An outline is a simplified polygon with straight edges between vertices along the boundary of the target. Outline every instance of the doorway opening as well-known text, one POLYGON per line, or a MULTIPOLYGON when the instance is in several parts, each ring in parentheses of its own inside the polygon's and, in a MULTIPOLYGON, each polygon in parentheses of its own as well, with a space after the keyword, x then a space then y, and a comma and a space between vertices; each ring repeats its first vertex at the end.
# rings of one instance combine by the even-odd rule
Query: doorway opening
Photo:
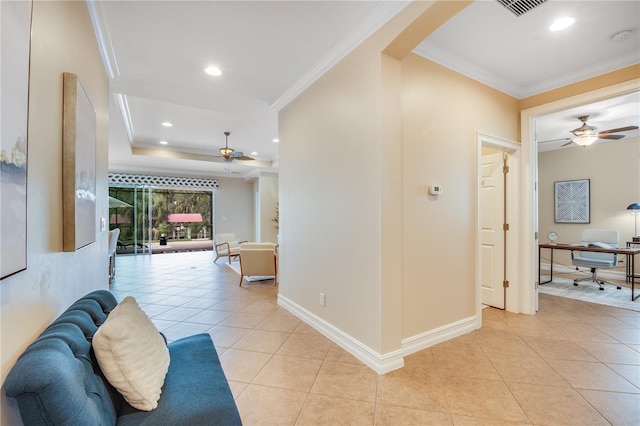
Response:
POLYGON ((213 192, 204 190, 182 190, 170 188, 153 188, 149 186, 110 186, 109 191, 110 200, 117 200, 109 210, 109 229, 120 228, 120 234, 116 254, 147 254, 180 251, 213 250, 212 230, 213 216, 213 192))
POLYGON ((522 221, 520 229, 522 233, 522 259, 521 272, 523 279, 520 285, 521 289, 521 295, 520 304, 522 313, 534 314, 538 307, 538 259, 539 223, 538 152, 535 134, 535 122, 537 117, 626 94, 637 91, 640 78, 630 81, 559 100, 521 111, 522 168, 520 194, 523 200, 529 201, 529 205, 522 209, 521 213, 522 221))
POLYGON ((477 259, 477 269, 478 307, 488 306, 517 311, 518 278, 518 227, 519 216, 517 192, 519 179, 519 151, 520 145, 516 142, 478 133, 478 176, 477 259))

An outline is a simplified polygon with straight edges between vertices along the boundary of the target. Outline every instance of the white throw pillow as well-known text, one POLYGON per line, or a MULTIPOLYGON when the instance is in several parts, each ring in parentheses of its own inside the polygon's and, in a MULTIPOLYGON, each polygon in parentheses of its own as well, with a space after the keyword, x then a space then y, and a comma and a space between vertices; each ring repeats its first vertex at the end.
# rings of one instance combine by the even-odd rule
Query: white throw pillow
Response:
POLYGON ((92 339, 92 344, 99 366, 107 379, 123 396, 130 405, 140 410, 149 411, 156 408, 170 362, 169 353, 164 340, 152 322, 140 308, 134 298, 129 296, 119 303, 108 316, 105 322, 98 329, 92 339))

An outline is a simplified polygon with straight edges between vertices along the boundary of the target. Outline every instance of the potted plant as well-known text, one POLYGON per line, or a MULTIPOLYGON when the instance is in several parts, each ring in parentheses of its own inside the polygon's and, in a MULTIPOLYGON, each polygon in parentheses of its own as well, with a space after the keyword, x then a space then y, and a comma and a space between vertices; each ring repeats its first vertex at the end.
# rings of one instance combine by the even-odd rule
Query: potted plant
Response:
POLYGON ((169 227, 166 222, 163 222, 158 225, 158 231, 160 232, 160 236, 159 240, 160 240, 159 244, 162 245, 167 245, 167 239, 166 234, 168 230, 169 227))

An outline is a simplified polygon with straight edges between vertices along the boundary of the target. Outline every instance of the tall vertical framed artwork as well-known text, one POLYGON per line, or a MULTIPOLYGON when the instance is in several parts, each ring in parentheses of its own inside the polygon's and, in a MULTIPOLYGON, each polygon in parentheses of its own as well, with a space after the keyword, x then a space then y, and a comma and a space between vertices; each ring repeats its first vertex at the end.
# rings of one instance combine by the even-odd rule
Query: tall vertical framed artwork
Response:
POLYGON ((590 179, 582 179, 580 180, 558 181, 554 183, 555 209, 555 223, 578 223, 585 224, 590 223, 590 179))
POLYGON ((0 206, 0 280, 27 269, 27 176, 28 112, 30 53, 32 9, 32 1, 0 1, 1 61, 1 96, 0 169, 0 192, 2 199, 0 206))
POLYGON ((68 252, 73 252, 96 241, 96 114, 88 96, 76 75, 72 73, 63 73, 63 251, 68 252))

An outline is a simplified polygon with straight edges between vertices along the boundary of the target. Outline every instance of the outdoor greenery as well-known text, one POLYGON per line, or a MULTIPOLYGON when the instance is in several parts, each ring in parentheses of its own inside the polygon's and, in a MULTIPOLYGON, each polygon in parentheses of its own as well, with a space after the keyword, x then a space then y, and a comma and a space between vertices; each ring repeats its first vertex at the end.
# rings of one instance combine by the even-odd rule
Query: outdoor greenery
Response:
MULTIPOLYGON (((169 240, 175 235, 186 239, 186 229, 190 228, 191 239, 198 238, 204 238, 211 239, 212 221, 212 193, 203 191, 193 191, 166 189, 153 189, 151 200, 152 240, 158 240, 161 234, 165 234, 169 240), (168 223, 168 215, 177 213, 197 213, 201 214, 203 221, 190 223, 168 223)), ((121 187, 110 187, 109 196, 129 204, 134 207, 109 208, 109 219, 110 229, 120 227, 120 242, 132 242, 136 240, 147 240, 148 234, 142 234, 148 232, 149 225, 148 202, 148 191, 137 188, 121 187), (137 235, 134 240, 134 231, 137 235)))

